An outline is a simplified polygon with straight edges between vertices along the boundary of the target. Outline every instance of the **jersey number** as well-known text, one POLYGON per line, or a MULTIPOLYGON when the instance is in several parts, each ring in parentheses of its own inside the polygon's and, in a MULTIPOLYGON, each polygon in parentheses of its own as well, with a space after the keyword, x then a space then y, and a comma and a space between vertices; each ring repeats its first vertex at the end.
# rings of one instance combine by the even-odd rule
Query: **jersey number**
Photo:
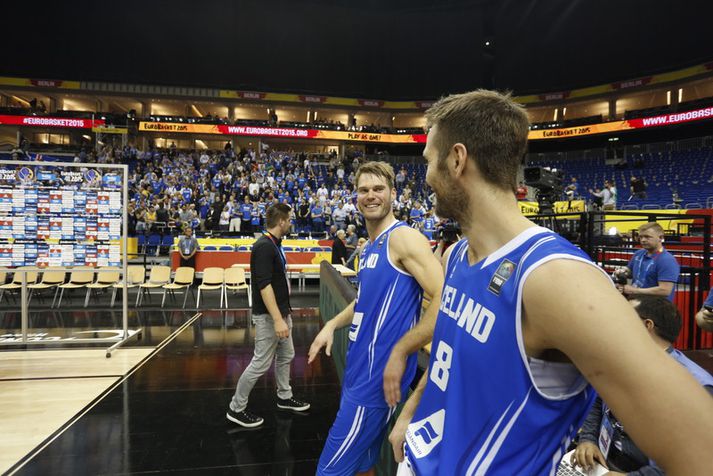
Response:
POLYGON ((448 344, 443 341, 440 341, 437 348, 434 361, 430 373, 430 379, 445 393, 449 377, 449 372, 452 362, 453 349, 448 344))

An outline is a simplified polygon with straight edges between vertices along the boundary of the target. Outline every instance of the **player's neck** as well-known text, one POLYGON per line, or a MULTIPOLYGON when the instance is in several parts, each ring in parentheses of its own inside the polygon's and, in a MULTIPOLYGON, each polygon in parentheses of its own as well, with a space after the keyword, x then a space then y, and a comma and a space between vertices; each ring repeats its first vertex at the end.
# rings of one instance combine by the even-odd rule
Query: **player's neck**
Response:
POLYGON ((481 199, 477 202, 472 201, 470 217, 467 224, 461 224, 464 234, 468 238, 469 248, 469 260, 471 264, 481 260, 499 249, 525 230, 536 225, 521 214, 514 195, 510 198, 510 194, 497 193, 481 199))
POLYGON ((381 219, 373 221, 371 220, 366 220, 365 224, 366 226, 370 241, 372 242, 385 230, 396 220, 393 213, 389 213, 381 219))

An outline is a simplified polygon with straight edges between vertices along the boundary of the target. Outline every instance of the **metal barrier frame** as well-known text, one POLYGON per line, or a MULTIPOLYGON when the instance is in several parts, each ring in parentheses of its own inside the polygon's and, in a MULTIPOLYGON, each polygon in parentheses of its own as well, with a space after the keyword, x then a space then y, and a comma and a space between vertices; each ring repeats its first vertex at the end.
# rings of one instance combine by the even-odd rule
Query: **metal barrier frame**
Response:
MULTIPOLYGON (((130 333, 128 327, 128 298, 127 277, 128 259, 127 255, 128 215, 128 164, 74 163, 62 162, 10 161, 3 160, 2 164, 8 165, 61 167, 78 169, 85 168, 120 170, 122 174, 122 236, 121 240, 122 252, 122 263, 121 270, 123 278, 122 295, 122 338, 106 349, 106 357, 110 358, 113 351, 133 337, 140 335, 142 328, 130 333)), ((45 346, 55 344, 95 343, 108 342, 106 338, 91 338, 60 341, 34 341, 28 340, 29 307, 27 300, 27 272, 36 271, 44 271, 45 268, 32 267, 19 270, 12 268, 0 268, 15 272, 23 272, 21 292, 21 332, 22 338, 20 342, 0 342, 0 345, 27 345, 40 344, 45 346)), ((94 272, 102 272, 99 268, 94 272)))

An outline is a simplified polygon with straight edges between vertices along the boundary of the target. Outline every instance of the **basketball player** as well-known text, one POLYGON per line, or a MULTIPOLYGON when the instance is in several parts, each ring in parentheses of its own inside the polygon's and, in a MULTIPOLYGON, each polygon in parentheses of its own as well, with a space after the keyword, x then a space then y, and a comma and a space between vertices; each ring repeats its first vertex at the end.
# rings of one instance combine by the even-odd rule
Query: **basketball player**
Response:
MULTIPOLYGON (((349 341, 340 407, 319 461, 317 473, 321 475, 350 475, 370 472, 378 460, 380 447, 393 411, 385 400, 383 382, 384 366, 396 342, 410 330, 420 335, 433 328, 443 280, 442 269, 430 249, 429 243, 420 232, 395 219, 392 210, 392 204, 396 196, 393 170, 390 165, 380 162, 370 162, 360 166, 356 174, 357 204, 365 220, 369 238, 360 256, 359 288, 356 300, 326 324, 316 337, 310 349, 308 362, 312 362, 323 346, 330 356, 334 330, 350 324, 349 341), (421 312, 422 295, 424 291, 433 298, 434 305, 428 307, 422 320, 416 325, 421 312)), ((400 381, 400 391, 405 393, 416 371, 416 355, 412 354, 406 361, 400 381)))
POLYGON ((434 332, 429 369, 404 408, 390 437, 397 461, 402 461, 404 439, 406 459, 399 471, 425 475, 554 475, 558 461, 585 417, 595 395, 588 381, 613 409, 638 445, 670 474, 708 474, 713 466, 713 454, 708 446, 713 429, 713 402, 699 384, 679 365, 651 342, 636 314, 606 276, 587 256, 561 237, 528 221, 519 211, 514 193, 519 165, 527 148, 528 122, 526 111, 506 96, 483 90, 442 98, 426 114, 430 128, 424 153, 428 163, 427 181, 437 195, 436 214, 459 221, 465 237, 448 250, 442 298, 434 332))

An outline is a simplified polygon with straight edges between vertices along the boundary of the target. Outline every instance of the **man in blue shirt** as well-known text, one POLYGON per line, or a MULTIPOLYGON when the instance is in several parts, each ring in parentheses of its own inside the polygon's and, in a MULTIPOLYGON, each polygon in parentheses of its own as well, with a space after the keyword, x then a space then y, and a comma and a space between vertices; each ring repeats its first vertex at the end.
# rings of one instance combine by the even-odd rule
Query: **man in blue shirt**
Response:
POLYGON ((323 209, 318 201, 311 210, 312 230, 313 231, 320 233, 324 231, 324 226, 323 209))
POLYGON ((409 215, 409 219, 411 226, 418 229, 422 229, 425 211, 422 207, 420 202, 418 200, 414 202, 414 207, 410 211, 409 215))
POLYGON ((249 196, 245 195, 242 203, 240 207, 241 219, 241 229, 243 233, 248 234, 254 233, 251 224, 253 206, 250 202, 249 196))
POLYGON ((427 239, 432 240, 436 227, 436 221, 434 218, 432 210, 429 210, 425 216, 422 232, 427 238, 427 239))
MULTIPOLYGON (((625 472, 628 474, 646 476, 657 476, 665 474, 644 452, 640 450, 627 434, 623 426, 602 399, 598 397, 583 425, 577 449, 573 454, 570 461, 589 470, 597 462, 613 471, 625 472)), ((682 324, 681 317, 676 307, 663 296, 641 296, 631 301, 655 345, 664 351, 686 369, 704 388, 709 394, 713 395, 713 377, 706 371, 677 350, 672 345, 679 335, 682 324)))
POLYGON ((657 295, 666 297, 670 300, 673 300, 675 285, 679 278, 680 267, 673 255, 663 248, 664 234, 663 229, 657 222, 650 222, 639 226, 639 240, 643 249, 637 251, 627 265, 632 277, 632 284, 620 286, 620 291, 627 296, 636 295, 657 295))

